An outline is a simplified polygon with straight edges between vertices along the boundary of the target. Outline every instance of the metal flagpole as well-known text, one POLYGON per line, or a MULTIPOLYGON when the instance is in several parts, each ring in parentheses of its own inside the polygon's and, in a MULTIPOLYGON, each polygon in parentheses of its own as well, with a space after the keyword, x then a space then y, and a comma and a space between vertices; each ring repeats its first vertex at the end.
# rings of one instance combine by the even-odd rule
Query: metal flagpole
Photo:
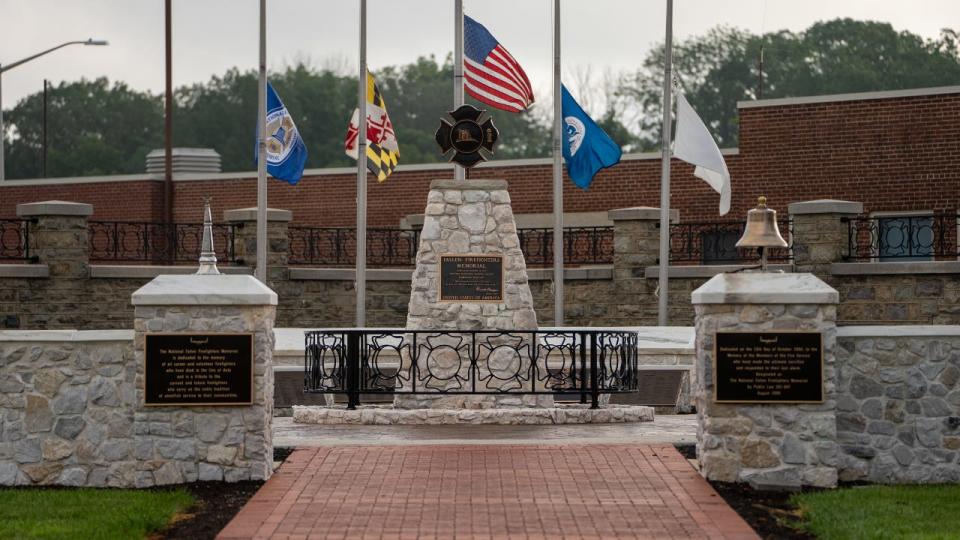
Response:
POLYGON ((670 143, 671 139, 672 79, 672 34, 673 0, 666 0, 665 64, 663 91, 663 116, 661 150, 662 160, 660 215, 659 273, 658 318, 658 325, 665 327, 668 323, 668 307, 669 286, 668 281, 669 259, 670 223, 670 176, 671 160, 670 143))
POLYGON ((259 132, 257 144, 257 262, 256 278, 266 285, 267 279, 267 0, 260 0, 260 79, 257 85, 257 128, 259 132))
MULTIPOLYGON (((463 0, 455 0, 455 39, 454 62, 454 99, 453 110, 464 104, 463 69, 463 0)), ((465 169, 458 165, 454 164, 455 180, 465 180, 465 169)))
POLYGON ((366 267, 366 208, 367 202, 366 183, 367 114, 367 71, 366 48, 366 17, 367 5, 366 0, 360 0, 359 72, 358 91, 358 99, 359 103, 357 149, 358 154, 357 165, 357 206, 355 279, 356 299, 356 327, 365 327, 366 267))
POLYGON ((265 285, 267 281, 267 197, 266 166, 266 89, 267 85, 266 70, 266 0, 260 0, 259 74, 258 89, 258 152, 257 219, 256 242, 257 249, 255 276, 265 285))
POLYGON ((554 224, 553 232, 554 240, 553 245, 554 281, 555 326, 562 326, 564 322, 564 273, 563 212, 562 141, 561 62, 560 35, 561 31, 560 20, 560 0, 554 0, 553 79, 554 105, 553 148, 553 202, 554 224))

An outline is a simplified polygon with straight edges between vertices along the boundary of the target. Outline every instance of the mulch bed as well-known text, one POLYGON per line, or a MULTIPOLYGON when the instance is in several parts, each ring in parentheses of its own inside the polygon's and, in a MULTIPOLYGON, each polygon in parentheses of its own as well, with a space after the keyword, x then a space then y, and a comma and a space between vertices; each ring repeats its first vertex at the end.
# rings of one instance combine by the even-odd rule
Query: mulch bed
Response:
MULTIPOLYGON (((813 540, 817 537, 789 526, 784 523, 798 519, 797 508, 790 503, 791 492, 775 491, 758 491, 746 484, 718 482, 710 482, 712 486, 725 501, 751 526, 761 538, 773 540, 813 540)), ((678 451, 687 459, 694 459, 696 455, 695 444, 675 445, 678 451)))
MULTIPOLYGON (((204 482, 193 483, 180 486, 167 486, 157 489, 173 489, 181 487, 190 492, 197 501, 183 513, 175 518, 172 524, 156 534, 150 536, 150 540, 198 540, 213 539, 240 510, 265 482, 259 481, 247 481, 238 483, 204 482)), ((274 461, 283 461, 293 452, 293 448, 274 448, 274 461)))

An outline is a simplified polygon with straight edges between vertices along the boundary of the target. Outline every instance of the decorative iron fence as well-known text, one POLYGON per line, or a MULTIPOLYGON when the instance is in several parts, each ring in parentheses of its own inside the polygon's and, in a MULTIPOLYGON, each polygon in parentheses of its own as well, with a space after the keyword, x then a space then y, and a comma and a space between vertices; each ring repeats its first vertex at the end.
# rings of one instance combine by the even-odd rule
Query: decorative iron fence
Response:
MULTIPOLYGON (((604 227, 564 227, 563 232, 564 264, 613 264, 614 244, 613 226, 604 227)), ((528 266, 553 266, 553 230, 549 228, 518 229, 519 242, 528 266)))
MULTIPOLYGON (((104 221, 90 221, 88 225, 90 246, 90 260, 97 262, 146 262, 163 264, 180 263, 197 263, 200 253, 203 231, 203 223, 179 223, 104 221)), ((235 226, 228 224, 213 224, 214 247, 219 262, 228 263, 236 262, 234 245, 235 235, 235 226)))
MULTIPOLYGON (((356 243, 356 232, 354 228, 289 227, 290 252, 289 263, 296 265, 350 266, 355 263, 356 243)), ((404 267, 414 265, 419 242, 419 231, 394 228, 369 228, 367 242, 367 264, 376 267, 404 267)), ((613 227, 569 227, 564 229, 564 260, 566 264, 610 264, 613 260, 613 227)), ((551 266, 553 261, 553 230, 545 228, 518 229, 518 238, 528 266, 551 266)))
POLYGON ((960 228, 960 214, 939 212, 931 214, 858 216, 853 218, 842 218, 848 225, 848 247, 844 259, 854 261, 896 261, 950 259, 956 259, 960 254, 958 247, 958 228, 960 228))
MULTIPOLYGON (((350 266, 355 263, 356 245, 356 228, 288 227, 288 234, 290 249, 289 264, 333 266, 350 266)), ((367 265, 384 267, 409 266, 414 265, 419 242, 419 231, 404 229, 378 228, 367 228, 367 265)))
POLYGON ((0 219, 0 260, 11 261, 23 261, 36 262, 36 257, 32 256, 30 252, 29 237, 29 230, 31 223, 36 223, 30 220, 10 219, 0 219))
MULTIPOLYGON (((733 264, 758 261, 758 257, 754 248, 737 248, 735 244, 743 234, 745 221, 728 221, 724 222, 702 222, 675 224, 670 224, 670 264, 688 265, 733 264)), ((792 223, 788 218, 778 220, 778 227, 788 244, 788 248, 773 248, 768 253, 768 260, 772 262, 786 262, 792 260, 792 223)))
POLYGON ((627 331, 582 329, 530 331, 482 330, 451 330, 421 331, 398 329, 339 329, 306 332, 304 391, 310 393, 347 394, 349 409, 360 405, 360 394, 463 395, 547 394, 557 396, 579 395, 582 404, 590 399, 592 408, 598 407, 600 394, 636 392, 638 388, 637 334, 627 331))

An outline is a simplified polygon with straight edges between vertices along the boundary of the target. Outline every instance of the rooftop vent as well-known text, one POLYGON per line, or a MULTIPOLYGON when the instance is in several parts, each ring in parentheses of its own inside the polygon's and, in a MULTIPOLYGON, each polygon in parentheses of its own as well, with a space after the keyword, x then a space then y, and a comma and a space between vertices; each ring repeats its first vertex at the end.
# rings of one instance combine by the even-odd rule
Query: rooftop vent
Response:
MULTIPOLYGON (((221 173, 221 157, 215 150, 206 148, 172 148, 172 170, 173 174, 194 173, 221 173)), ((148 153, 146 157, 146 173, 151 174, 163 175, 165 171, 165 150, 157 149, 148 153)))

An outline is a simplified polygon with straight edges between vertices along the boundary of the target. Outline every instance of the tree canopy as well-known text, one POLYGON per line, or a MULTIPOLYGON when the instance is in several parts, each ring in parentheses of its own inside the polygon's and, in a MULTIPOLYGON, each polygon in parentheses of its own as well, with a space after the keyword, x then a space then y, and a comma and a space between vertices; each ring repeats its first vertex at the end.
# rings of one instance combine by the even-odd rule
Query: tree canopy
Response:
MULTIPOLYGON (((758 36, 736 28, 722 26, 673 45, 677 88, 684 93, 724 148, 738 144, 737 100, 771 98, 939 86, 960 84, 960 33, 945 28, 937 39, 927 40, 908 32, 898 32, 885 23, 840 19, 817 23, 802 32, 778 31, 758 36), (759 60, 763 51, 762 87, 759 60)), ((163 146, 163 96, 130 89, 127 85, 102 78, 59 84, 51 90, 48 105, 48 176, 73 176, 143 172, 146 152, 163 146)), ((254 166, 254 140, 257 89, 255 72, 232 69, 205 82, 175 89, 174 146, 210 147, 220 152, 224 171, 251 170, 254 166)), ((354 164, 342 151, 347 122, 356 104, 356 78, 337 71, 298 64, 271 74, 269 79, 292 114, 309 149, 308 167, 348 166, 354 164)), ((578 98, 602 128, 627 151, 653 149, 659 145, 664 50, 662 44, 650 51, 637 72, 608 74, 600 84, 591 80, 589 68, 574 73, 578 98)), ((452 107, 452 58, 422 57, 406 65, 388 67, 375 73, 398 137, 402 164, 442 161, 433 137, 441 115, 452 107)), ((6 112, 7 178, 40 177, 42 92, 21 99, 13 109, 6 112)), ((491 111, 502 137, 495 151, 498 158, 544 157, 550 153, 550 112, 540 104, 521 114, 491 111)))

